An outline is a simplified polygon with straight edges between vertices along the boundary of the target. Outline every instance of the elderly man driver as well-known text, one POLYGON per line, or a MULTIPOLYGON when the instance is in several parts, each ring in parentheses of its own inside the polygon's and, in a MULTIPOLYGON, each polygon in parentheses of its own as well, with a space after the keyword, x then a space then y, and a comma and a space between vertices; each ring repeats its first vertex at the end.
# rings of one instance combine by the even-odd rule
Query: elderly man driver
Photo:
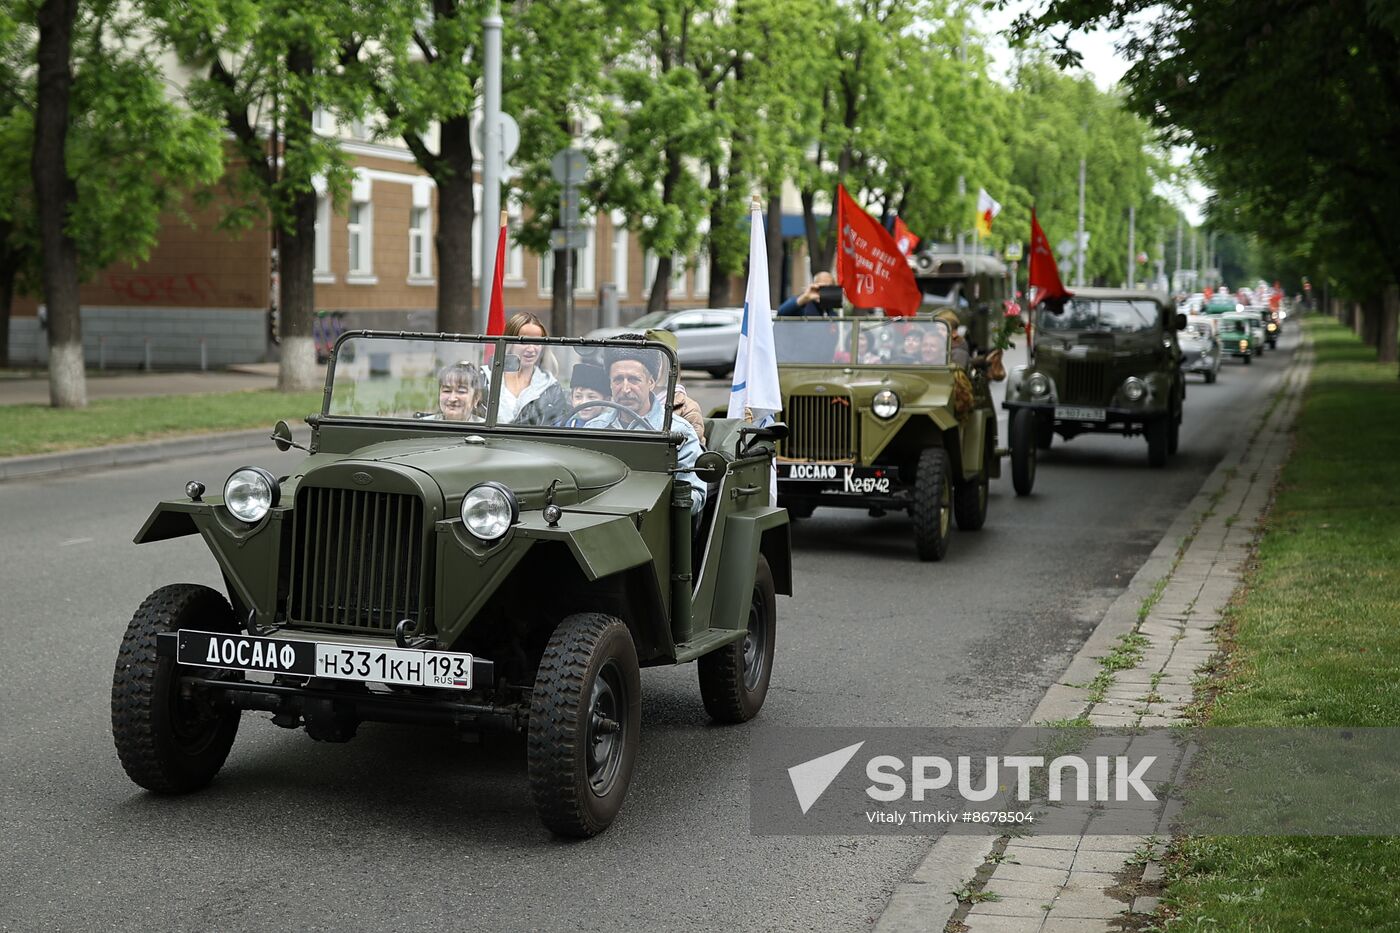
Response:
MULTIPOLYGON (((608 351, 606 359, 612 401, 638 416, 633 419, 614 409, 606 409, 586 425, 591 428, 662 430, 669 407, 664 396, 667 386, 661 381, 663 354, 657 350, 638 347, 621 347, 608 351)), ((682 469, 693 467, 701 451, 701 445, 694 429, 684 418, 676 417, 671 420, 670 430, 684 437, 678 452, 678 467, 682 469)), ((698 514, 703 507, 706 495, 706 485, 692 472, 682 472, 677 475, 692 487, 691 506, 693 514, 698 514)))

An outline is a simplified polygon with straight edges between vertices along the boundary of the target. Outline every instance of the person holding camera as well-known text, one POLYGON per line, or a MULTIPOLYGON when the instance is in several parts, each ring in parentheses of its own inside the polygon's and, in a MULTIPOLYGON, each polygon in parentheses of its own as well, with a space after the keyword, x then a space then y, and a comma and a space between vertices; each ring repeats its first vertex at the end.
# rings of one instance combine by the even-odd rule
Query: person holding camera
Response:
POLYGON ((797 316, 810 317, 826 317, 832 312, 821 306, 820 299, 820 288, 836 285, 833 275, 825 270, 815 274, 806 289, 799 294, 790 297, 780 305, 776 312, 779 317, 797 316))

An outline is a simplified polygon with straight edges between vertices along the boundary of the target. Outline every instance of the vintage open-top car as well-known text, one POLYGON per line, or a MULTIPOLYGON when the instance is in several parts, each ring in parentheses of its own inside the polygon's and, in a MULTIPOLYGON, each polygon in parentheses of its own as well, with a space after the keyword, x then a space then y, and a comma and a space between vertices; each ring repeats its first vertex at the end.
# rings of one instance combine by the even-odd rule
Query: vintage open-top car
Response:
POLYGON ((1255 356, 1259 354, 1260 337, 1257 317, 1247 312, 1231 312, 1220 315, 1219 320, 1220 337, 1223 351, 1230 356, 1243 359, 1245 364, 1250 364, 1255 356))
MULTIPOLYGON (((779 318, 773 324, 788 437, 780 443, 778 465, 779 503, 797 517, 809 516, 816 507, 864 508, 881 515, 888 510, 906 511, 912 516, 916 553, 923 560, 941 560, 948 548, 953 518, 962 530, 978 530, 986 520, 990 479, 1001 475, 997 449, 997 421, 984 372, 974 367, 971 375, 950 357, 951 333, 948 323, 927 315, 911 317, 779 318)), ((1033 482, 1033 467, 1028 482, 1016 491, 1027 495, 1033 482)))
POLYGON ((1084 433, 1146 434, 1149 466, 1160 467, 1176 452, 1186 390, 1177 331, 1186 326, 1186 316, 1167 303, 1166 296, 1151 291, 1081 287, 1067 302, 1041 305, 1037 309, 1030 363, 1012 372, 1003 406, 1011 412, 1010 432, 1012 449, 1032 435, 1043 450, 1050 447, 1056 433, 1067 440, 1084 433))
MULTIPOLYGON (((697 661, 703 705, 718 722, 744 722, 759 713, 775 660, 775 593, 792 593, 787 514, 769 501, 773 444, 785 434, 781 424, 760 429, 731 420, 710 421, 703 453, 692 428, 670 414, 677 360, 662 343, 350 332, 337 341, 304 461, 283 478, 251 465, 232 472, 217 496, 191 481, 184 497, 161 502, 136 536, 137 544, 197 534, 209 548, 224 577, 227 594, 191 583, 161 587, 138 608, 121 646, 113 684, 113 729, 122 764, 136 784, 172 794, 197 789, 213 779, 229 752, 243 710, 271 711, 273 722, 325 741, 348 741, 362 721, 434 723, 474 732, 493 727, 527 733, 531 793, 544 825, 558 834, 587 837, 609 826, 627 793, 640 733, 640 667, 697 661), (546 419, 504 416, 530 407, 504 387, 525 357, 534 370, 557 373, 563 406, 546 419), (592 392, 583 392, 577 364, 593 365, 592 392)), ((282 449, 293 443, 285 423, 274 435, 282 449)))

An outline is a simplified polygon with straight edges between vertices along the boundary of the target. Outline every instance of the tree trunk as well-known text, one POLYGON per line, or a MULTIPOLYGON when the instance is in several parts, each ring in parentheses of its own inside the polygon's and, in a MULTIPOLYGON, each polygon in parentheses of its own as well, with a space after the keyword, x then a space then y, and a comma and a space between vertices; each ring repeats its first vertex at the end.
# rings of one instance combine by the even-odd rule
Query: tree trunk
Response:
POLYGON ((0 221, 0 367, 8 367, 10 363, 10 336, 14 287, 20 263, 19 252, 6 245, 12 230, 12 224, 7 221, 0 221))
POLYGON ((1391 284, 1385 287, 1382 298, 1378 348, 1378 361, 1384 363, 1394 363, 1400 360, 1400 348, 1397 344, 1400 339, 1400 285, 1391 284))
MULTIPOLYGON (((286 392, 304 391, 316 388, 319 382, 313 334, 315 312, 314 289, 316 198, 315 190, 308 185, 303 189, 287 195, 288 221, 279 232, 279 313, 280 341, 279 390, 286 392)), ((283 132, 289 151, 305 146, 312 134, 312 108, 309 100, 304 98, 288 105, 283 132)), ((288 54, 287 63, 289 74, 303 81, 310 81, 314 58, 307 47, 294 46, 288 54)))
POLYGON ((658 255, 655 277, 648 300, 647 309, 648 313, 665 310, 669 307, 669 292, 673 261, 671 255, 658 255))
POLYGON ((770 194, 767 207, 768 223, 766 231, 766 243, 769 277, 771 307, 776 310, 782 300, 783 288, 784 260, 782 229, 782 208, 781 183, 769 185, 770 194))
POLYGON ((484 331, 485 327, 477 327, 473 321, 474 265, 476 259, 472 250, 472 231, 475 213, 469 116, 460 116, 443 121, 440 131, 440 159, 434 163, 434 177, 438 192, 438 225, 436 233, 438 298, 437 303, 437 329, 446 333, 473 333, 484 331))
POLYGON ((72 78, 70 66, 72 35, 79 0, 44 0, 37 13, 38 42, 35 126, 31 168, 39 217, 42 287, 49 323, 49 374, 51 405, 60 408, 84 407, 87 402, 78 287, 78 256, 76 244, 66 231, 68 215, 76 201, 76 188, 66 169, 66 146, 72 78))
POLYGON ((550 335, 558 337, 569 336, 570 324, 568 317, 568 283, 566 279, 569 261, 574 261, 577 255, 576 251, 555 250, 553 254, 551 285, 552 291, 550 329, 550 335))
POLYGON ((809 268, 809 279, 822 271, 826 271, 826 267, 821 262, 821 242, 814 211, 815 192, 809 189, 805 189, 801 191, 804 219, 804 230, 807 244, 809 268))

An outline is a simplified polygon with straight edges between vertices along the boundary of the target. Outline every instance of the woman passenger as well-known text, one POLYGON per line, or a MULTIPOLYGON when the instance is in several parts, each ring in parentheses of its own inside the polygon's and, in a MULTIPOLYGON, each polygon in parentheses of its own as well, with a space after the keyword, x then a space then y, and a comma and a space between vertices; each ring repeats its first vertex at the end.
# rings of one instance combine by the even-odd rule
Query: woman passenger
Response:
MULTIPOLYGON (((563 390, 555 374, 553 356, 540 344, 507 344, 507 352, 520 361, 518 371, 504 373, 497 413, 497 424, 552 425, 558 423, 570 408, 563 390)), ((537 315, 521 311, 510 318, 505 329, 506 336, 547 337, 547 330, 537 315)))
POLYGON ((485 375, 479 366, 463 361, 446 366, 438 373, 439 389, 439 408, 437 417, 441 420, 463 422, 481 422, 485 419, 487 396, 485 375))

